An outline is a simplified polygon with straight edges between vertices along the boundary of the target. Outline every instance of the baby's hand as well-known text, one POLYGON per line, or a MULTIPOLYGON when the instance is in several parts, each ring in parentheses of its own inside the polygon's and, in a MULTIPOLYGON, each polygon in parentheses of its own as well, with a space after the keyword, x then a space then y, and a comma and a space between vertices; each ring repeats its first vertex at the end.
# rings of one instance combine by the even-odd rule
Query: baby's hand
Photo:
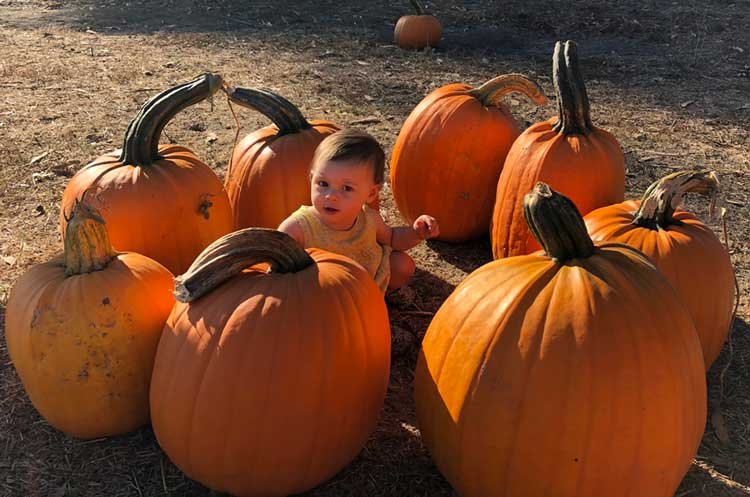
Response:
POLYGON ((423 240, 433 238, 438 236, 440 232, 437 220, 428 215, 421 215, 413 222, 413 228, 419 237, 423 240))

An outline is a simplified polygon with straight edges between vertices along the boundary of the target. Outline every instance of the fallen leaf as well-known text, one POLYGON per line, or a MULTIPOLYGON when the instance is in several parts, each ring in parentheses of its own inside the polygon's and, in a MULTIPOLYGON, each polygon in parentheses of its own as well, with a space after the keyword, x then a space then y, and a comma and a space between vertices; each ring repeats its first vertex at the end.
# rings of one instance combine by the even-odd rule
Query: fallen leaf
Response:
POLYGON ((16 257, 12 256, 0 256, 1 259, 9 266, 13 266, 16 262, 17 261, 16 257))

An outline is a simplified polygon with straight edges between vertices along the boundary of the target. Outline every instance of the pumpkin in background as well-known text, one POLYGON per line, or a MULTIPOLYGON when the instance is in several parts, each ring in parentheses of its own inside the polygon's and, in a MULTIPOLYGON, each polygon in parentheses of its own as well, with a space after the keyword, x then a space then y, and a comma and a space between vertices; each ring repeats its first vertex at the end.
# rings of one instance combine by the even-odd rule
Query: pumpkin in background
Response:
POLYGON ((529 225, 546 252, 491 261, 468 276, 453 292, 434 316, 423 341, 415 376, 416 415, 423 440, 439 469, 462 497, 624 497, 629 496, 672 497, 698 449, 706 418, 706 386, 701 349, 692 320, 671 285, 642 253, 624 244, 604 243, 594 246, 573 203, 541 183, 526 199, 524 206, 529 225))
POLYGON ((415 0, 409 0, 415 11, 416 15, 409 15, 400 17, 396 24, 394 34, 394 40, 399 47, 405 49, 422 49, 428 47, 436 47, 440 40, 442 35, 442 26, 439 20, 434 16, 425 12, 422 6, 415 0))
POLYGON ((412 111, 402 127, 394 146, 390 166, 390 181, 395 201, 403 217, 411 224, 421 214, 430 214, 440 221, 440 240, 458 242, 476 238, 487 233, 491 220, 497 182, 509 149, 520 133, 518 124, 501 98, 512 92, 522 93, 537 104, 543 104, 547 99, 537 84, 521 75, 511 74, 496 77, 477 88, 461 83, 450 84, 434 90, 412 111))
POLYGON ((178 145, 159 145, 159 139, 164 126, 180 111, 211 96, 223 84, 220 75, 207 73, 188 83, 176 86, 152 98, 144 105, 128 127, 122 149, 101 156, 76 173, 67 185, 63 194, 60 220, 62 233, 65 238, 65 222, 77 201, 88 191, 87 201, 96 207, 105 221, 111 242, 117 250, 137 252, 158 261, 175 274, 184 272, 203 248, 232 229, 231 207, 221 181, 211 169, 186 148, 178 145))
POLYGON ((539 181, 543 181, 570 198, 583 215, 596 208, 620 202, 624 199, 625 183, 624 157, 619 144, 613 135, 591 123, 588 99, 579 68, 575 42, 567 41, 563 52, 562 43, 556 42, 553 60, 553 80, 560 114, 547 121, 532 125, 519 136, 510 149, 498 182, 491 229, 491 238, 494 259, 527 254, 540 248, 524 221, 523 212, 523 196, 539 181))
POLYGON ((594 210, 585 217, 585 222, 593 240, 625 243, 641 251, 649 257, 675 288, 685 304, 695 324, 702 347, 707 370, 718 356, 729 334, 736 296, 734 272, 728 252, 716 235, 692 213, 677 209, 685 192, 718 193, 719 184, 713 172, 685 171, 671 174, 654 183, 648 188, 641 201, 628 201, 594 210))
POLYGON ((171 273, 160 264, 140 254, 115 252, 109 242, 104 222, 95 210, 81 202, 74 207, 67 227, 63 254, 47 262, 33 266, 17 280, 11 292, 7 308, 6 337, 8 352, 29 397, 37 410, 52 426, 72 436, 87 439, 127 433, 149 421, 149 384, 159 337, 173 304, 171 273))
POLYGON ((276 93, 261 89, 227 88, 226 92, 231 102, 257 110, 270 119, 274 124, 259 129, 245 136, 234 148, 225 181, 225 185, 232 205, 235 229, 254 227, 278 228, 279 224, 302 205, 311 205, 311 185, 310 176, 311 164, 315 150, 322 140, 340 128, 330 121, 316 120, 308 122, 296 106, 276 93))
POLYGON ((188 272, 177 279, 178 302, 165 327, 156 357, 151 390, 152 423, 159 443, 171 460, 187 475, 208 487, 239 496, 284 496, 302 492, 330 478, 356 456, 375 427, 388 385, 390 358, 390 333, 386 306, 377 285, 360 265, 342 256, 315 249, 305 252, 286 233, 251 227, 220 238, 200 255, 188 272), (265 265, 258 262, 272 262, 272 271, 267 273, 265 265))

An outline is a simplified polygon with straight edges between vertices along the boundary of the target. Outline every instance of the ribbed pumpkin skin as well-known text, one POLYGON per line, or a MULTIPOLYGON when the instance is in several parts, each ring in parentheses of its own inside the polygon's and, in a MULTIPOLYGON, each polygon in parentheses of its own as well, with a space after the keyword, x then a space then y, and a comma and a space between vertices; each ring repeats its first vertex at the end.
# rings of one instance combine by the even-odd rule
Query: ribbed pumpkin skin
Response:
POLYGON ((635 212, 640 205, 640 201, 626 201, 621 203, 601 208, 589 213, 585 218, 587 228, 593 240, 625 243, 641 251, 648 256, 677 291, 690 314, 695 324, 702 347, 706 369, 710 367, 721 351, 728 335, 735 302, 734 273, 730 258, 725 248, 715 234, 692 213, 678 209, 673 217, 683 225, 671 225, 666 229, 653 230, 632 224, 635 212))
POLYGON ((374 428, 385 397, 390 365, 390 334, 386 307, 375 283, 359 265, 344 257, 313 249, 308 251, 317 264, 293 274, 266 274, 255 269, 240 274, 189 305, 177 304, 166 326, 158 350, 151 389, 152 423, 159 442, 172 461, 187 475, 209 487, 238 496, 283 496, 302 492, 330 478, 356 456, 374 428))
POLYGON ((399 18, 395 27, 394 40, 399 47, 405 49, 421 49, 428 46, 432 47, 436 47, 440 40, 442 35, 442 26, 438 19, 432 15, 427 14, 423 15, 410 15, 399 18))
POLYGON ((12 290, 7 308, 6 337, 9 355, 34 406, 51 425, 72 436, 87 439, 125 433, 149 422, 149 383, 159 337, 174 302, 172 295, 172 276, 163 266, 138 254, 119 254, 104 270, 66 277, 62 257, 34 266, 17 280, 12 290))
POLYGON ((625 189, 625 169, 624 158, 619 144, 612 134, 595 126, 588 135, 558 133, 553 128, 558 118, 554 117, 550 120, 532 125, 518 137, 509 151, 497 184, 496 197, 491 226, 491 239, 494 259, 529 254, 541 248, 530 232, 524 219, 522 205, 523 197, 539 181, 547 183, 553 188, 571 199, 583 215, 597 208, 623 201, 625 189))
POLYGON ((558 265, 545 256, 535 255, 498 260, 481 267, 460 284, 436 314, 425 336, 415 375, 416 413, 423 439, 437 466, 462 497, 623 497, 630 496, 671 497, 689 466, 700 442, 706 416, 706 389, 701 351, 694 326, 670 285, 643 256, 623 245, 602 245, 593 256, 558 265))
POLYGON ((136 252, 158 261, 174 274, 182 274, 200 252, 217 238, 232 231, 233 224, 230 204, 221 181, 212 170, 185 147, 174 145, 159 145, 159 153, 164 158, 144 167, 121 164, 118 160, 119 151, 101 156, 74 175, 67 185, 63 194, 61 213, 61 229, 64 238, 65 220, 76 201, 88 190, 86 202, 96 207, 104 218, 112 245, 118 250, 136 252))
POLYGON ((390 167, 391 186, 396 203, 403 217, 411 224, 420 214, 430 214, 440 221, 440 240, 457 242, 469 240, 483 235, 488 231, 495 199, 495 190, 506 155, 520 132, 518 125, 505 105, 486 107, 476 98, 466 93, 472 87, 457 82, 431 92, 412 112, 405 122, 394 146, 390 167))
POLYGON ((243 138, 233 151, 231 170, 224 181, 233 212, 235 229, 255 227, 277 228, 281 222, 302 205, 310 205, 310 167, 315 150, 322 140, 339 129, 336 125, 328 121, 311 120, 312 128, 277 137, 278 129, 275 125, 267 126, 257 130, 243 138))

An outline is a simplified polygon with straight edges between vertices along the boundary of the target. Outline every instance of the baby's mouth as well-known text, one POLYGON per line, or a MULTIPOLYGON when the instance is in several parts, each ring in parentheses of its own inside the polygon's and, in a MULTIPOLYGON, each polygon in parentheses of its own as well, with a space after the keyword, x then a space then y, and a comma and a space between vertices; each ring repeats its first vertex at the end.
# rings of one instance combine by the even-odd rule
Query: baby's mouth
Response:
POLYGON ((339 210, 333 207, 327 206, 323 208, 325 209, 324 210, 329 213, 335 213, 339 210))

